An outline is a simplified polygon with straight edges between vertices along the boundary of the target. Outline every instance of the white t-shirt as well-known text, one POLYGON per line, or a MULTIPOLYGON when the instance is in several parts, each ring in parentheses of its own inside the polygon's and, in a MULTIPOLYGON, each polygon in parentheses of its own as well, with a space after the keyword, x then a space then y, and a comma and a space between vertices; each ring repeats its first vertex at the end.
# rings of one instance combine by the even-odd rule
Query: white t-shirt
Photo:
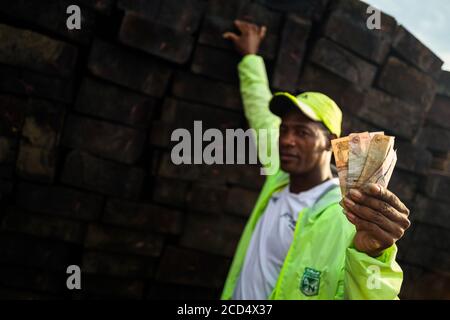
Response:
POLYGON ((293 239, 294 232, 299 212, 305 208, 310 207, 316 202, 321 194, 333 184, 338 185, 339 181, 336 177, 322 183, 306 191, 296 194, 289 191, 289 185, 279 192, 273 194, 264 212, 260 218, 256 226, 250 242, 241 272, 232 298, 237 300, 246 299, 263 300, 268 298, 274 288, 287 253, 293 239))

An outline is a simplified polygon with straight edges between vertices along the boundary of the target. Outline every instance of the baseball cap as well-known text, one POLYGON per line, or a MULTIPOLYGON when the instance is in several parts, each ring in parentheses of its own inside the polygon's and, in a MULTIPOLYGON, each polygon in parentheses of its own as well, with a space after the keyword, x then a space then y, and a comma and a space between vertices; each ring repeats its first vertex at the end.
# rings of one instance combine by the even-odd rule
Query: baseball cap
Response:
POLYGON ((272 98, 269 104, 270 111, 276 115, 279 116, 283 115, 290 107, 295 106, 309 118, 314 121, 322 122, 329 131, 339 137, 341 133, 342 116, 342 112, 335 102, 330 98, 324 94, 317 92, 305 92, 296 96, 286 92, 276 92, 272 98))

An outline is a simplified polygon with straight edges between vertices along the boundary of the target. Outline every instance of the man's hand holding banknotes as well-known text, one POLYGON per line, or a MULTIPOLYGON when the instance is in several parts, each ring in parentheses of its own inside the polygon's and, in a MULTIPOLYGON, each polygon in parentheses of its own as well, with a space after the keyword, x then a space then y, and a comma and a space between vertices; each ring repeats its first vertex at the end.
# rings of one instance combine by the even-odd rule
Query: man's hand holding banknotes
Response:
POLYGON ((332 146, 338 172, 343 199, 341 204, 348 219, 356 228, 356 234, 354 240, 354 246, 359 251, 364 252, 373 257, 378 257, 388 248, 401 238, 410 225, 409 217, 409 210, 396 195, 387 189, 388 184, 397 160, 396 153, 393 148, 394 142, 394 137, 385 135, 381 132, 364 132, 360 133, 353 133, 346 137, 332 140, 332 146))

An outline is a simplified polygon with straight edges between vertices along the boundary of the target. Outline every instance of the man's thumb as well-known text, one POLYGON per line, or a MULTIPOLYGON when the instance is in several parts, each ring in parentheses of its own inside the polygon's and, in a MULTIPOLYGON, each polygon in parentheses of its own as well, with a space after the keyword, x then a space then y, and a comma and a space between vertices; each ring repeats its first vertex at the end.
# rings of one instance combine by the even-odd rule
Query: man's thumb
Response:
POLYGON ((235 41, 239 39, 239 36, 234 33, 230 32, 226 32, 223 34, 223 38, 226 38, 224 39, 235 41))

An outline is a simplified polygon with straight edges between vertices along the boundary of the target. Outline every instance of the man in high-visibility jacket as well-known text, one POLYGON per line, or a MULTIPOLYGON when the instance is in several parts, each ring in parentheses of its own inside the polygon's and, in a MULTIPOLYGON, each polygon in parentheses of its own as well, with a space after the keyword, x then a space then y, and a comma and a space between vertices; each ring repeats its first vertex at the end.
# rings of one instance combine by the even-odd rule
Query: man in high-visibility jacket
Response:
POLYGON ((271 94, 263 60, 257 53, 267 28, 237 20, 235 23, 241 34, 226 32, 224 38, 231 40, 243 57, 238 67, 241 91, 246 118, 253 129, 276 129, 270 139, 277 139, 279 150, 279 168, 276 173, 268 176, 242 235, 223 289, 222 299, 396 299, 400 290, 403 274, 395 260, 397 249, 395 243, 409 226, 409 210, 392 192, 377 184, 369 184, 358 190, 350 190, 348 194, 341 196, 338 178, 333 178, 330 165, 332 151, 330 140, 340 136, 341 131, 342 113, 338 106, 326 95, 316 92, 305 92, 296 97, 286 93, 271 94))

